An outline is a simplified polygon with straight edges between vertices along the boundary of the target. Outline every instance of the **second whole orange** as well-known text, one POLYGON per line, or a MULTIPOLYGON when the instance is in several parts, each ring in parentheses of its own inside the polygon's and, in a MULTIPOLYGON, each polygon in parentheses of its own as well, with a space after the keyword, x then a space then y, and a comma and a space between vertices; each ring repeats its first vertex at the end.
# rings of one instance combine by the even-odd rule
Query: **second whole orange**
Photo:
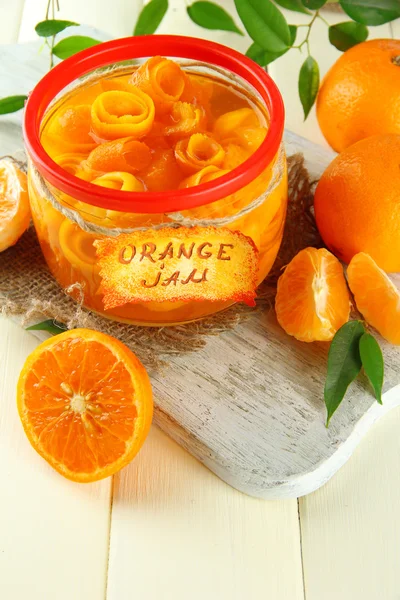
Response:
POLYGON ((357 141, 376 134, 393 133, 400 133, 400 40, 388 39, 378 39, 360 43, 344 53, 329 70, 322 82, 317 99, 317 116, 320 127, 324 136, 333 149, 340 152, 357 141))
POLYGON ((316 189, 314 201, 315 217, 318 228, 325 244, 338 258, 347 263, 359 252, 364 252, 370 255, 385 272, 400 272, 400 135, 390 134, 371 137, 360 141, 344 151, 332 161, 323 174, 316 189))

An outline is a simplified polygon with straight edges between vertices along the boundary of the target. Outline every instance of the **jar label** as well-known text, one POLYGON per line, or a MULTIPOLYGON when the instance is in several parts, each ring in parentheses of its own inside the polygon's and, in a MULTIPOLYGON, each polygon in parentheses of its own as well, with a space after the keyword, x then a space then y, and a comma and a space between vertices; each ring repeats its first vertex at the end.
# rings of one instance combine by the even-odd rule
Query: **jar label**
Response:
POLYGON ((169 301, 242 301, 251 306, 255 304, 256 289, 258 276, 258 251, 253 241, 242 233, 224 228, 206 227, 198 227, 188 228, 182 227, 178 229, 170 228, 155 230, 150 229, 128 234, 122 234, 114 238, 108 237, 94 241, 102 280, 100 291, 103 295, 104 308, 107 310, 129 303, 169 301))

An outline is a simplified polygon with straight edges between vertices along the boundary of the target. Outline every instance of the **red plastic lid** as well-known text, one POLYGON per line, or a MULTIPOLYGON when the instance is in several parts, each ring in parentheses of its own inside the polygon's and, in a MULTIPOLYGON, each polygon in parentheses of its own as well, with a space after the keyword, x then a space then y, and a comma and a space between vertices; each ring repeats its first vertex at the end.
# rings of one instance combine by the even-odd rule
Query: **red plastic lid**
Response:
POLYGON ((106 42, 78 53, 54 67, 37 85, 30 95, 26 105, 24 119, 24 137, 27 150, 36 167, 45 179, 59 190, 76 199, 101 208, 137 213, 161 213, 179 211, 211 203, 234 193, 251 182, 270 164, 277 152, 282 139, 284 123, 284 110, 282 98, 276 85, 264 70, 247 57, 225 46, 208 41, 184 36, 152 35, 125 38, 106 42), (40 139, 40 126, 46 110, 56 95, 72 82, 98 68, 131 59, 148 57, 156 55, 192 59, 221 67, 242 77, 259 93, 269 112, 270 123, 265 140, 251 157, 229 173, 211 182, 187 189, 157 192, 129 192, 107 189, 79 179, 65 171, 51 159, 42 146, 40 139))

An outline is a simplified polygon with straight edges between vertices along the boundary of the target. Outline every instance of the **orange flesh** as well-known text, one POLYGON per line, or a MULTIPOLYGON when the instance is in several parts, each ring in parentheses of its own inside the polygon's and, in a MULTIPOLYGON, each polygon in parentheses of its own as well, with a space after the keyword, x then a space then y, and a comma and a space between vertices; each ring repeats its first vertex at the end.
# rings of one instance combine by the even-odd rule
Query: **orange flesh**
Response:
POLYGON ((152 399, 151 388, 145 369, 132 353, 116 340, 98 332, 77 329, 52 338, 40 345, 29 357, 21 373, 18 385, 18 408, 25 431, 32 445, 56 470, 72 480, 84 482, 94 481, 112 474, 129 462, 138 451, 146 436, 150 426, 152 414, 152 399))
POLYGON ((27 176, 11 161, 7 159, 0 159, 0 253, 15 244, 28 227, 31 219, 31 214, 27 189, 27 176))
POLYGON ((297 254, 287 267, 278 282, 278 287, 276 299, 276 307, 277 319, 284 330, 289 334, 304 342, 321 341, 328 341, 332 339, 338 329, 348 321, 350 312, 350 299, 341 264, 331 253, 324 249, 307 248, 297 254))
POLYGON ((372 326, 386 339, 393 344, 400 345, 400 292, 385 272, 379 268, 375 261, 366 253, 357 253, 350 262, 347 272, 348 282, 358 309, 362 314, 367 322, 372 326))
MULTIPOLYGON (((113 189, 160 191, 189 187, 210 181, 228 173, 248 158, 264 140, 268 127, 268 116, 256 98, 216 77, 185 72, 176 64, 161 57, 154 57, 135 71, 107 78, 103 76, 94 83, 83 85, 59 100, 47 117, 42 127, 41 140, 45 149, 59 164, 78 177, 113 189), (64 132, 58 119, 66 113, 74 128, 65 145, 62 140, 64 132), (134 175, 136 183, 118 187, 114 177, 124 180, 124 172, 134 175), (70 144, 72 133, 78 142, 75 150, 70 144), (132 87, 140 94, 130 101, 132 87), (92 144, 85 149, 88 131, 92 144), (81 136, 76 132, 79 123, 82 127, 81 136), (117 127, 121 138, 115 139, 117 127), (59 134, 59 146, 55 132, 59 134)), ((93 234, 81 232, 88 240, 89 251, 85 261, 82 253, 75 259, 77 244, 73 237, 79 234, 75 227, 68 227, 68 236, 63 234, 62 220, 67 221, 38 193, 32 181, 30 190, 34 221, 45 257, 54 275, 64 288, 78 281, 84 286, 85 305, 112 318, 147 324, 170 324, 193 320, 225 308, 228 303, 214 302, 161 303, 128 304, 121 308, 105 311, 101 294, 101 279, 96 265, 93 234)), ((287 202, 287 171, 266 200, 257 209, 225 226, 252 237, 260 253, 259 282, 265 277, 273 264, 281 242, 287 202)), ((266 191, 271 181, 272 169, 271 165, 251 183, 233 195, 208 205, 182 212, 186 219, 220 218, 234 215, 266 191)), ((141 215, 99 209, 61 195, 52 189, 60 201, 79 211, 84 219, 99 226, 125 228, 148 227, 171 220, 167 215, 141 215)))

